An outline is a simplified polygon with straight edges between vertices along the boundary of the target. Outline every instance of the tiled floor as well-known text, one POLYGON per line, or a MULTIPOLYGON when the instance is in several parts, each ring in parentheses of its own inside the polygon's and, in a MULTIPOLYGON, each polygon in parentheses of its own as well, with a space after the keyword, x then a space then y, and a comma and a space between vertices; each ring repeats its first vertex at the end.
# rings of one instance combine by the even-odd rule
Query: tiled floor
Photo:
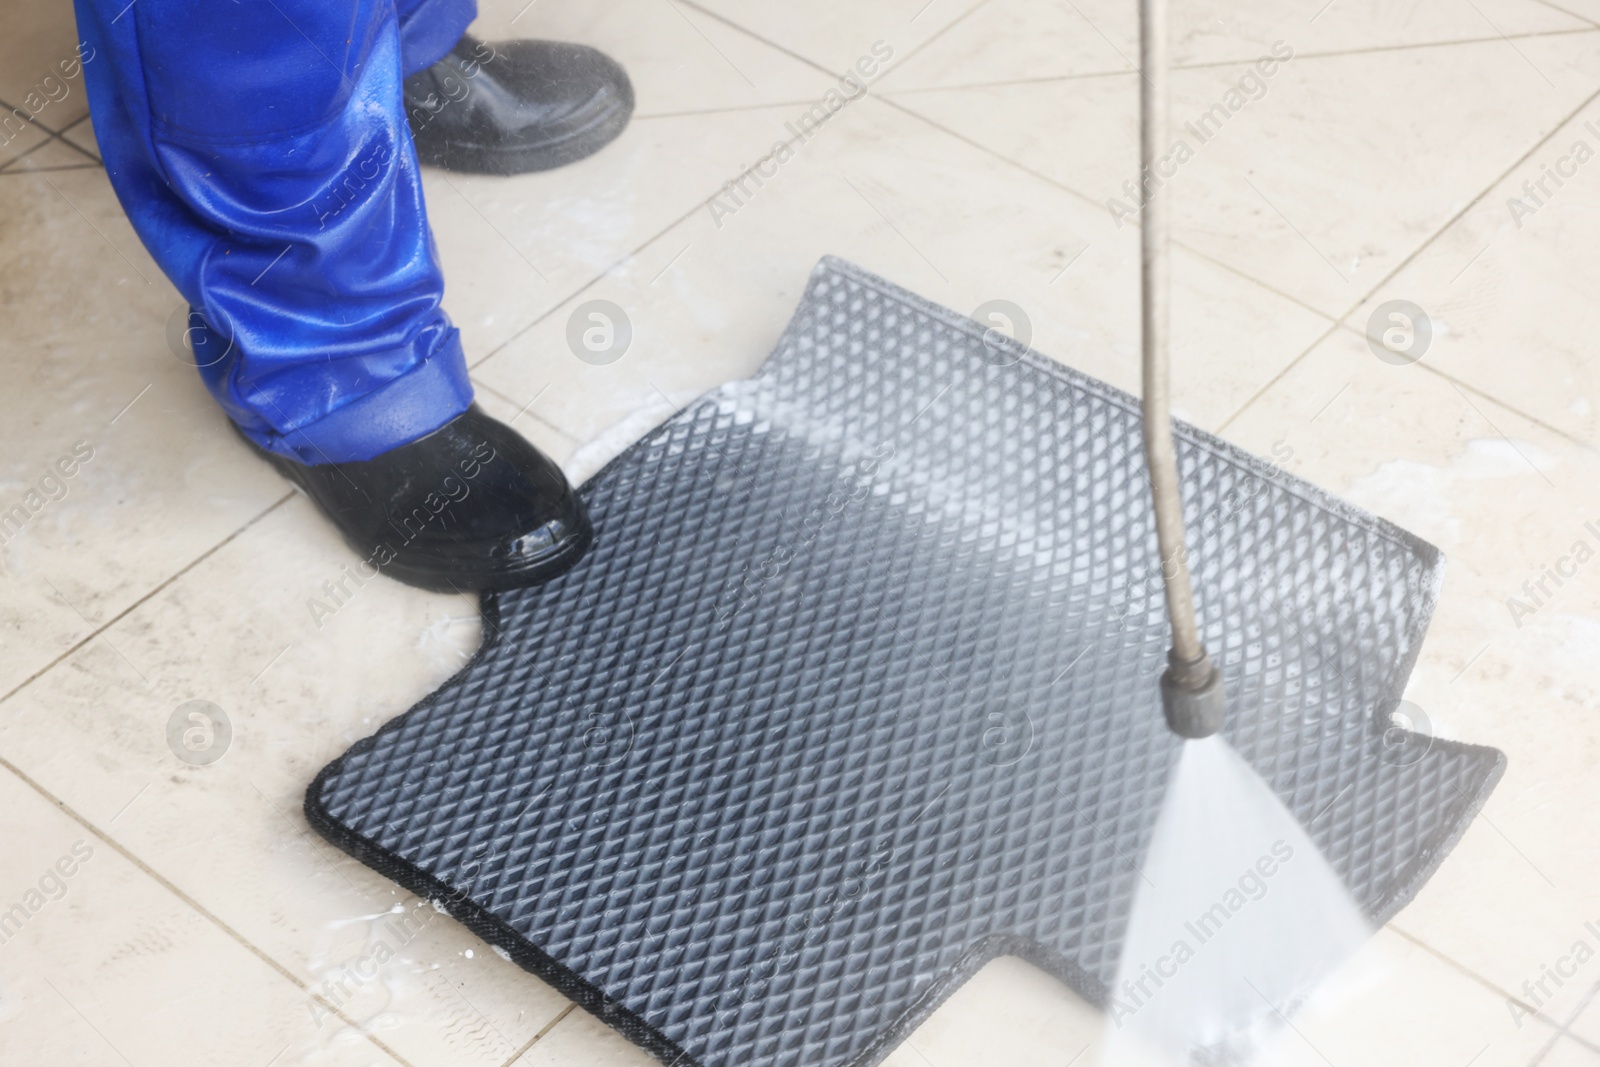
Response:
MULTIPOLYGON (((1248 0, 1175 6, 1175 116, 1196 119, 1241 84, 1247 97, 1174 178, 1177 401, 1182 414, 1259 452, 1288 451, 1290 469, 1433 540, 1451 560, 1442 601, 1408 693, 1440 734, 1498 745, 1511 759, 1504 782, 1437 877, 1272 1049, 1271 1064, 1600 1065, 1600 720, 1600 563, 1583 566, 1531 615, 1513 619, 1505 601, 1600 527, 1599 162, 1562 162, 1600 146, 1600 3, 1587 0, 1248 0), (1363 336, 1374 307, 1396 298, 1420 304, 1435 326, 1425 358, 1406 367, 1377 360, 1363 336), (1592 949, 1559 983, 1545 976, 1582 941, 1592 949), (1273 76, 1242 83, 1251 63, 1277 47, 1273 76), (1525 187, 1558 166, 1566 176, 1531 199, 1525 187)), ((27 922, 0 939, 0 1062, 23 1064, 644 1064, 647 1057, 443 916, 314 837, 298 801, 319 766, 444 680, 477 643, 473 604, 376 581, 319 625, 304 604, 352 558, 301 497, 244 452, 165 336, 178 297, 133 236, 101 169, 79 82, 0 146, 0 511, 23 499, 60 458, 76 455, 74 477, 0 549, 0 910, 29 899, 27 922), (192 698, 223 707, 234 731, 227 758, 199 768, 174 761, 164 738, 169 715, 192 698), (382 944, 394 956, 371 976, 356 968, 382 944)), ((1137 387, 1137 237, 1106 208, 1136 171, 1136 6, 1129 0, 826 0, 781 5, 753 0, 486 0, 477 32, 583 39, 623 59, 639 86, 639 116, 617 145, 571 169, 510 180, 427 174, 431 215, 483 401, 583 476, 700 391, 753 369, 777 337, 815 259, 833 251, 962 311, 1001 297, 1027 310, 1036 348, 1123 387, 1137 387), (874 45, 890 55, 883 74, 732 211, 724 190, 874 45), (575 360, 563 339, 572 307, 598 296, 623 306, 635 329, 628 357, 603 367, 575 360)), ((1101 1016, 1027 963, 989 965, 890 1056, 895 1067, 1095 1063, 1101 1016)), ((74 47, 69 5, 22 0, 0 39, 0 98, 8 112, 74 47)))

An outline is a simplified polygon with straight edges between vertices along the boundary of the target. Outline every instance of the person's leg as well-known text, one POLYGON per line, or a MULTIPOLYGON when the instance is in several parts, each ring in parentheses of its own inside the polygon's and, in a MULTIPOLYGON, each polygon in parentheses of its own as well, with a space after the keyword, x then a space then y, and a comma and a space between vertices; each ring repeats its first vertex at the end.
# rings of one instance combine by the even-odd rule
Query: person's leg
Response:
POLYGON ((403 76, 409 77, 430 67, 445 57, 463 37, 477 13, 476 0, 396 0, 401 46, 403 76))
POLYGON ((401 43, 393 0, 256 0, 220 5, 210 0, 76 0, 81 35, 104 61, 84 65, 97 136, 110 178, 144 244, 194 309, 204 381, 220 404, 252 442, 307 465, 365 460, 431 432, 466 410, 473 398, 457 333, 440 307, 443 283, 426 220, 417 163, 401 105, 401 43))
MULTIPOLYGON (((190 331, 205 384, 250 443, 307 493, 362 558, 363 575, 381 571, 438 590, 503 588, 552 578, 581 558, 591 538, 587 517, 558 467, 519 435, 475 408, 458 335, 440 307, 443 284, 425 214, 416 156, 401 101, 402 45, 394 0, 76 0, 91 110, 109 178, 143 243, 192 307, 190 331)), ((471 17, 461 0, 429 0, 429 28, 440 38, 457 32, 445 16, 471 17)), ((437 47, 422 36, 417 63, 437 47)))

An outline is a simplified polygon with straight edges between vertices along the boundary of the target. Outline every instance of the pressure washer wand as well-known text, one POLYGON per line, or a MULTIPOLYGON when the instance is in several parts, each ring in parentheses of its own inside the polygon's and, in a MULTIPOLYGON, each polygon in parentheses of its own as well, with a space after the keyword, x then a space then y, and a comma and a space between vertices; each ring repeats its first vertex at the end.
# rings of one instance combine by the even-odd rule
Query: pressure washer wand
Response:
POLYGON ((1185 738, 1204 738, 1219 731, 1227 710, 1221 674, 1211 662, 1199 634, 1187 556, 1182 503, 1170 413, 1168 199, 1160 187, 1155 165, 1168 143, 1167 42, 1168 0, 1140 0, 1141 72, 1141 191, 1144 199, 1141 229, 1142 382, 1145 448, 1150 479, 1167 607, 1172 627, 1172 644, 1160 683, 1165 717, 1172 730, 1185 738))

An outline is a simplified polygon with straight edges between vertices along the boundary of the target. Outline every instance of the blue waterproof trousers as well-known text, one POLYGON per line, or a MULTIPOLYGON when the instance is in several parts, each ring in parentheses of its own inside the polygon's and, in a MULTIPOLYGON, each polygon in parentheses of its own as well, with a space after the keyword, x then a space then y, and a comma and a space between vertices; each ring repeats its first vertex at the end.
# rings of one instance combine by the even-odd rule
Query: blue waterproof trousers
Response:
POLYGON ((364 460, 429 433, 465 410, 473 398, 458 334, 439 305, 444 285, 427 221, 418 166, 402 104, 401 79, 444 56, 476 15, 472 0, 75 0, 95 133, 114 189, 145 246, 193 309, 189 335, 205 384, 232 419, 264 448, 309 464, 364 460))

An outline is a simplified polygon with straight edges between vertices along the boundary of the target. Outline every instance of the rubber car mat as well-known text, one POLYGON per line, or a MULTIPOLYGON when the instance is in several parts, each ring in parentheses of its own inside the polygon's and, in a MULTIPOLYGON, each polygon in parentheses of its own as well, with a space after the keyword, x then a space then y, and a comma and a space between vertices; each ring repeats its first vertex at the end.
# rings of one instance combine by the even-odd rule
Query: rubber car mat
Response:
MULTIPOLYGON (((489 942, 669 1064, 713 1066, 873 1064, 989 958, 1014 953, 1053 973, 1094 1003, 1106 1003, 1142 855, 1181 742, 1165 728, 1156 686, 1168 639, 1135 399, 840 260, 818 264, 793 320, 756 376, 714 390, 627 450, 582 489, 599 537, 587 560, 553 583, 483 599, 484 641, 474 659, 435 693, 327 766, 306 794, 311 825, 342 849, 445 908, 489 942)), ((1180 425, 1179 453, 1204 639, 1224 672, 1231 703, 1225 736, 1292 809, 1374 922, 1391 917, 1442 861, 1504 769, 1498 750, 1396 732, 1390 722, 1435 603, 1443 564, 1435 548, 1208 434, 1180 425)))

